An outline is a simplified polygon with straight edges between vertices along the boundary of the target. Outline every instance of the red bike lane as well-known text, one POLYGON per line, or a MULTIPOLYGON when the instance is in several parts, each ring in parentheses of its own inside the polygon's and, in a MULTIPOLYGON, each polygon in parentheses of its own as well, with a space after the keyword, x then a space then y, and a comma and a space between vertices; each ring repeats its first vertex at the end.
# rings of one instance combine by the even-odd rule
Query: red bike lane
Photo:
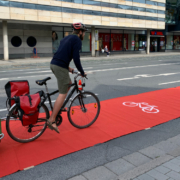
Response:
POLYGON ((8 135, 5 129, 5 122, 2 122, 2 129, 5 136, 0 144, 0 178, 26 168, 31 167, 76 151, 93 146, 130 133, 146 129, 180 117, 180 86, 175 88, 172 88, 149 92, 136 95, 127 96, 103 101, 101 101, 101 111, 98 119, 92 126, 86 129, 78 129, 72 126, 69 122, 66 113, 63 113, 63 122, 60 127, 60 135, 48 129, 45 132, 40 138, 32 142, 23 144, 13 141, 8 135), (133 102, 133 106, 128 106, 126 102, 133 102), (145 112, 143 108, 146 108, 145 112))

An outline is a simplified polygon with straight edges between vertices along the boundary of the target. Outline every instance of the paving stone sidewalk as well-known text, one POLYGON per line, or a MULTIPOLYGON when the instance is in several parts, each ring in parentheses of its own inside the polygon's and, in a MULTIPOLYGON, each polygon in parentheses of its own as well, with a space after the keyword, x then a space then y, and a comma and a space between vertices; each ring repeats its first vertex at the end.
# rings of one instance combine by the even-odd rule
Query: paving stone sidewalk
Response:
POLYGON ((132 154, 123 157, 117 160, 108 163, 90 170, 67 180, 180 180, 180 134, 176 136, 167 140, 146 148, 132 154))

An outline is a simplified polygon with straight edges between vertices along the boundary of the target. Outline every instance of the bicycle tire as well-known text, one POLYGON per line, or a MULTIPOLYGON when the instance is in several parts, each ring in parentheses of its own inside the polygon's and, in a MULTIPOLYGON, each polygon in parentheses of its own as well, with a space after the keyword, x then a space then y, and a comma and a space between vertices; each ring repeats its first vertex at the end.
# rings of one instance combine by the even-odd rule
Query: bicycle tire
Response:
POLYGON ((159 109, 153 108, 154 109, 150 111, 148 110, 146 109, 148 108, 142 108, 142 111, 146 113, 159 113, 159 109), (154 110, 154 111, 153 112, 153 110, 154 110))
MULTIPOLYGON (((86 128, 92 125, 97 119, 99 115, 100 111, 100 103, 98 98, 94 93, 86 91, 87 92, 83 92, 74 97, 70 104, 69 108, 68 109, 68 118, 71 124, 75 127, 81 129, 86 128), (89 123, 82 125, 77 124, 77 122, 75 122, 75 119, 73 115, 72 117, 72 112, 74 108, 77 109, 77 107, 80 105, 76 104, 75 101, 79 102, 79 98, 81 98, 81 100, 83 96, 83 104, 85 102, 85 98, 90 97, 88 96, 92 96, 94 98, 94 102, 86 104, 85 107, 86 107, 85 109, 87 110, 84 110, 83 112, 82 108, 78 109, 79 110, 79 114, 82 110, 81 116, 84 112, 84 114, 90 110, 88 110, 86 109, 87 107, 88 106, 93 105, 94 103, 94 107, 98 109, 97 110, 95 113, 96 113, 94 117, 89 123), (75 105, 79 105, 77 106, 75 105), (96 106, 98 107, 95 107, 96 106)), ((82 116, 81 117, 82 119, 82 116)))
MULTIPOLYGON (((11 124, 11 117, 14 118, 14 111, 18 110, 17 109, 17 105, 15 104, 9 112, 9 113, 6 120, 6 129, 9 136, 14 140, 21 143, 25 143, 33 141, 38 138, 43 134, 47 127, 47 122, 43 120, 42 122, 44 122, 44 125, 42 125, 43 127, 41 131, 35 136, 28 139, 22 139, 15 136, 13 132, 12 133, 10 122, 11 124)), ((48 119, 50 117, 49 115, 49 111, 46 105, 42 104, 40 108, 43 108, 44 110, 44 111, 46 118, 44 119, 48 119)), ((22 125, 21 121, 17 119, 18 120, 17 122, 19 123, 19 127, 23 129, 24 131, 25 126, 22 125), (20 125, 21 123, 22 127, 20 125)), ((31 125, 33 126, 32 128, 36 126, 36 123, 35 125, 31 125)), ((29 127, 26 127, 26 131, 27 129, 29 127)), ((32 133, 30 132, 28 131, 28 133, 32 133)), ((18 118, 17 115, 16 118, 18 118)))

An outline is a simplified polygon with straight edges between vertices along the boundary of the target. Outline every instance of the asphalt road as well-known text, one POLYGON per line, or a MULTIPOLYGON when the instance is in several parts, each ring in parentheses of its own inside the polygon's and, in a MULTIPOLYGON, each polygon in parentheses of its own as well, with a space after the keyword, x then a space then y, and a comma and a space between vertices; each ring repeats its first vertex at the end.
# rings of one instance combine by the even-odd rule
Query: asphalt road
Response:
MULTIPOLYGON (((180 58, 177 56, 166 56, 160 57, 146 57, 114 59, 110 57, 105 60, 92 61, 88 60, 82 62, 84 69, 88 74, 88 80, 86 80, 86 85, 85 90, 91 91, 97 94, 101 101, 108 99, 119 97, 132 95, 162 89, 173 87, 180 86, 180 58)), ((176 119, 150 129, 134 133, 91 147, 56 159, 42 164, 28 170, 18 172, 2 178, 3 180, 18 179, 28 180, 35 179, 52 179, 64 180, 106 163, 112 161, 129 154, 179 134, 180 120, 176 119)), ((31 94, 43 89, 43 87, 36 84, 35 80, 44 78, 50 76, 52 79, 47 82, 50 92, 57 89, 56 79, 49 69, 49 63, 45 63, 39 68, 30 65, 11 70, 12 69, 6 68, 0 70, 0 118, 7 114, 5 105, 6 97, 4 89, 4 85, 10 80, 21 80, 26 79, 30 82, 31 94)), ((53 100, 57 99, 55 94, 52 99, 53 100)), ((73 68, 75 66, 71 63, 73 68)), ((73 81, 73 75, 71 75, 72 79, 73 81)))

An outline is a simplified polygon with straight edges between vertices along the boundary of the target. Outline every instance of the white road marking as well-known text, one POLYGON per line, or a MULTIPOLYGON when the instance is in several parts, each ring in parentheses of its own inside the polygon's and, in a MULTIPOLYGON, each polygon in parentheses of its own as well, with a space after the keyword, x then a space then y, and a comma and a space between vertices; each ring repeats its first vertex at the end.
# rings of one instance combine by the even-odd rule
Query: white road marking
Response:
MULTIPOLYGON (((112 71, 120 70, 131 69, 142 68, 149 67, 164 66, 179 64, 180 64, 180 63, 170 63, 166 64, 157 64, 151 65, 137 66, 128 67, 114 68, 104 69, 96 70, 88 71, 85 73, 91 74, 89 73, 97 72, 112 71)), ((43 73, 42 75, 30 76, 16 77, 19 78, 25 78, 32 77, 45 76, 43 73)), ((15 77, 10 77, 8 78, 1 78, 0 80, 3 81, 1 80, 6 80, 14 78, 17 78, 15 77)), ((54 75, 52 73, 50 74, 46 74, 46 76, 54 75)))
POLYGON ((176 72, 178 73, 168 73, 160 74, 152 75, 148 74, 136 75, 133 77, 128 78, 116 79, 120 81, 129 80, 141 78, 147 78, 151 77, 164 76, 168 76, 173 75, 180 74, 180 72, 176 72))
POLYGON ((4 71, 0 71, 0 73, 3 72, 12 72, 25 71, 36 70, 40 70, 45 69, 43 70, 48 69, 50 68, 38 68, 36 69, 30 69, 16 70, 10 70, 4 71))
POLYGON ((1 78, 0 81, 5 80, 9 80, 9 78, 1 78))
MULTIPOLYGON (((0 81, 3 80, 8 80, 18 78, 19 79, 23 78, 24 79, 25 78, 32 77, 45 76, 43 73, 42 75, 30 76, 16 77, 2 78, 1 77, 0 81)), ((50 74, 46 74, 46 76, 49 76, 54 75, 52 73, 50 74)))
POLYGON ((149 128, 151 127, 147 128, 144 130, 148 130, 152 128, 149 128))
POLYGON ((110 64, 99 64, 102 65, 108 65, 121 64, 128 64, 126 63, 112 63, 110 64))
POLYGON ((35 167, 33 166, 29 166, 31 167, 24 168, 24 170, 28 170, 35 167))
POLYGON ((159 83, 158 85, 160 85, 171 84, 180 82, 180 79, 179 81, 175 81, 163 83, 159 83))
POLYGON ((7 109, 0 109, 0 112, 5 111, 7 111, 7 109))
POLYGON ((39 73, 52 72, 51 70, 46 70, 48 71, 44 71, 32 72, 26 72, 25 74, 38 73, 39 73))
POLYGON ((151 67, 162 66, 166 66, 171 65, 180 64, 180 63, 169 63, 167 64, 155 64, 151 65, 137 66, 126 67, 116 68, 102 69, 98 70, 88 71, 88 73, 98 72, 111 71, 119 70, 130 69, 142 68, 151 67))

